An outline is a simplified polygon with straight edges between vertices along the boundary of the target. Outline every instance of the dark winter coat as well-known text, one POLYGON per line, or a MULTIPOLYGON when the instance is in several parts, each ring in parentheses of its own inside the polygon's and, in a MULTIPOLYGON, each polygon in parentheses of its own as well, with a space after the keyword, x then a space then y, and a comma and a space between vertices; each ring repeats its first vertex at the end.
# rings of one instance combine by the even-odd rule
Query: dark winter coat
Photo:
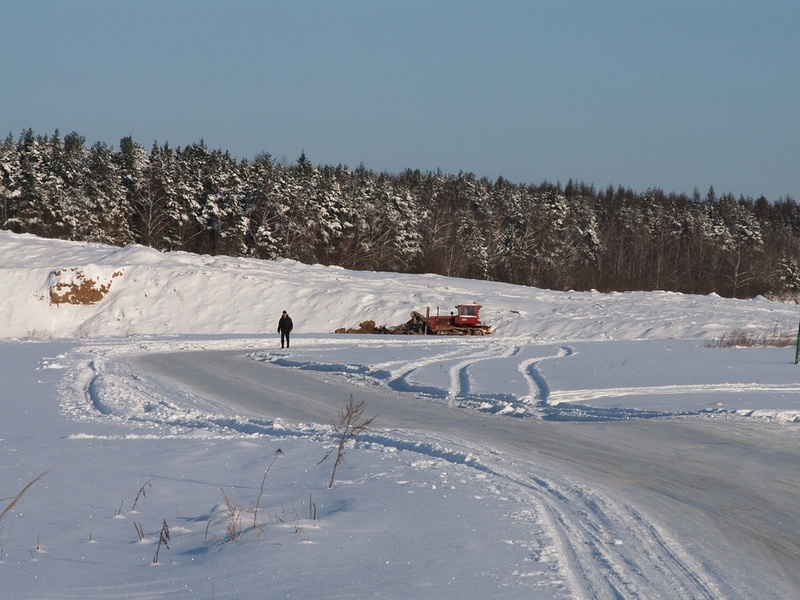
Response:
POLYGON ((278 323, 278 327, 277 331, 283 333, 287 333, 292 331, 293 325, 292 319, 287 315, 281 317, 278 323))

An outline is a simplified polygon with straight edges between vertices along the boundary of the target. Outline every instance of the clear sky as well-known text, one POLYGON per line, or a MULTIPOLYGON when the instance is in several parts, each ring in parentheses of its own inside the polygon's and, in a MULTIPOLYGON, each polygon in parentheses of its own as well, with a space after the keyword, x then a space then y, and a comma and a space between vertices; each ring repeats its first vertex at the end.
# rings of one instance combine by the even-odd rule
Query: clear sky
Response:
POLYGON ((292 165, 304 150, 311 163, 349 166, 396 173, 408 168, 456 174, 462 171, 493 179, 501 175, 514 183, 584 181, 602 189, 609 185, 705 194, 713 184, 717 194, 800 198, 800 2, 796 0, 594 0, 513 1, 423 0, 419 1, 187 0, 2 0, 0 7, 0 132, 17 136, 27 127, 42 135, 75 131, 86 138, 87 147, 100 140, 118 149, 120 139, 128 135, 149 150, 154 141, 180 147, 199 141, 244 160, 265 152, 292 165))

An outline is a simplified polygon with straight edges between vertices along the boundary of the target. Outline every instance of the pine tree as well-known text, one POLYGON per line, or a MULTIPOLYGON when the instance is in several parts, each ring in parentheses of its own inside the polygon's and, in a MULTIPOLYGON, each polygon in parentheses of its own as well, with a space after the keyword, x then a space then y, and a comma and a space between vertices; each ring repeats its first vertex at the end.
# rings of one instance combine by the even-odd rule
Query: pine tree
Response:
POLYGON ((16 144, 13 137, 10 133, 0 147, 0 228, 8 228, 8 221, 11 215, 15 214, 21 193, 21 173, 16 144))
POLYGON ((179 248, 178 241, 170 234, 168 213, 175 210, 175 156, 168 144, 161 146, 154 143, 149 155, 146 169, 143 174, 141 193, 136 193, 132 199, 132 203, 134 230, 140 243, 161 250, 179 248))
POLYGON ((85 232, 82 239, 123 246, 134 242, 134 236, 130 226, 132 209, 119 172, 118 162, 114 160, 114 155, 110 148, 101 142, 97 142, 89 151, 84 193, 90 210, 96 216, 91 222, 93 230, 85 232))
MULTIPOLYGON (((18 201, 14 211, 10 214, 5 224, 10 230, 21 233, 29 233, 43 237, 56 237, 58 230, 59 213, 54 200, 56 185, 49 165, 48 148, 48 140, 35 135, 29 128, 21 136, 18 144, 19 174, 18 201)), ((53 136, 53 140, 60 140, 57 132, 53 136)))
POLYGON ((257 157, 253 165, 245 164, 243 169, 244 189, 244 215, 247 220, 247 229, 246 242, 249 253, 256 257, 261 258, 275 259, 281 256, 281 249, 280 242, 277 232, 277 223, 279 219, 279 195, 274 193, 280 170, 272 161, 268 154, 257 157))
POLYGON ((125 205, 127 213, 127 226, 133 241, 147 245, 149 244, 144 235, 146 219, 146 213, 142 212, 147 204, 146 200, 148 193, 148 171, 149 167, 147 151, 128 136, 120 139, 120 151, 114 154, 112 158, 115 170, 125 194, 125 205))

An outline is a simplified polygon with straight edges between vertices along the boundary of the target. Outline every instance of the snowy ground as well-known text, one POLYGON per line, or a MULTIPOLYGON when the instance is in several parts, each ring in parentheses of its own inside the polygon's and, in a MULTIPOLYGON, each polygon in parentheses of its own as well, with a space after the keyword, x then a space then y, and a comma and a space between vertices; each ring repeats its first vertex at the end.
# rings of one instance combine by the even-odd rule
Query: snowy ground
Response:
POLYGON ((796 306, 666 293, 565 293, 441 277, 352 272, 285 261, 267 262, 62 242, 0 232, 0 279, 5 293, 0 325, 3 401, 0 422, 0 514, 29 482, 43 474, 0 521, 0 595, 4 598, 467 598, 792 598, 800 595, 800 476, 800 366, 794 365, 794 348, 711 348, 706 341, 735 330, 795 333, 800 312, 796 306), (448 310, 459 301, 479 301, 495 331, 489 338, 459 338, 334 335, 332 330, 370 319, 393 326, 426 306, 448 310), (352 394, 376 421, 348 452, 330 490, 331 460, 320 462, 335 441, 331 425, 352 394), (94 305, 52 303, 51 295, 82 286, 101 291, 94 305), (281 350, 274 329, 284 308, 296 323, 291 349, 281 350), (169 531, 168 547, 157 548, 164 525, 169 531))

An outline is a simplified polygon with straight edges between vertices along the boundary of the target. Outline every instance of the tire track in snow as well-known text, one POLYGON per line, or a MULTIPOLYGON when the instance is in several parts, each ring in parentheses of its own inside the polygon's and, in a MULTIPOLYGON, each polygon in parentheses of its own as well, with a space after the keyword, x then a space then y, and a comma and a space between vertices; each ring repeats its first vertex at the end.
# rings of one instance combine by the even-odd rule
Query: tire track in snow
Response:
POLYGON ((563 390, 550 393, 547 400, 549 405, 554 406, 564 403, 576 403, 607 398, 617 398, 630 396, 674 395, 693 394, 717 394, 750 392, 754 391, 768 393, 800 393, 800 384, 734 383, 736 384, 716 383, 714 384, 697 384, 609 388, 601 388, 577 390, 563 390))
POLYGON ((492 449, 453 438, 436 438, 421 442, 418 432, 408 433, 394 431, 383 433, 373 432, 363 435, 361 441, 418 453, 424 456, 471 468, 492 476, 494 483, 506 497, 514 496, 518 505, 526 507, 525 518, 537 520, 543 528, 540 535, 546 538, 522 543, 534 547, 545 543, 554 548, 554 555, 559 557, 559 565, 553 565, 571 588, 575 597, 605 599, 647 599, 659 596, 669 589, 675 598, 713 598, 724 597, 717 579, 676 542, 631 506, 556 474, 527 476, 523 474, 540 469, 539 465, 519 463, 517 458, 499 454, 492 449))
POLYGON ((473 400, 486 400, 485 396, 472 394, 473 379, 469 371, 482 361, 510 357, 519 352, 519 346, 503 344, 492 344, 476 353, 474 344, 464 343, 455 350, 439 353, 426 358, 412 361, 397 361, 403 368, 398 370, 394 363, 384 363, 376 365, 376 369, 391 370, 396 373, 387 384, 389 388, 395 391, 416 393, 445 400, 452 406, 457 400, 467 400, 466 405, 471 405, 473 400), (433 378, 428 372, 437 370, 443 375, 433 378))
POLYGON ((480 362, 485 360, 499 358, 508 358, 516 354, 520 351, 518 346, 508 346, 500 345, 491 352, 487 352, 476 355, 472 354, 468 355, 464 360, 460 360, 449 369, 450 381, 448 392, 448 398, 469 398, 471 389, 470 369, 480 362))
POLYGON ((513 468, 504 474, 498 473, 526 489, 542 508, 541 517, 549 530, 550 536, 563 559, 565 574, 578 597, 604 598, 649 599, 660 595, 665 590, 671 590, 675 597, 698 598, 720 598, 720 590, 715 577, 685 551, 680 544, 670 539, 631 506, 584 486, 552 474, 545 477, 533 475, 528 481, 519 479, 520 468, 513 468))
MULTIPOLYGON (((714 579, 699 562, 691 559, 678 543, 668 539, 631 507, 574 482, 552 475, 521 478, 519 472, 537 472, 536 465, 521 467, 499 461, 495 453, 470 444, 462 451, 453 451, 454 440, 404 443, 392 436, 372 433, 363 437, 364 441, 416 452, 428 457, 470 467, 507 482, 533 511, 545 528, 544 534, 562 559, 560 571, 578 596, 597 598, 650 598, 667 588, 677 597, 712 598, 720 596, 714 579)), ((501 345, 478 353, 470 346, 405 363, 406 369, 389 384, 392 389, 417 392, 442 397, 446 386, 424 386, 414 383, 414 375, 438 363, 440 371, 447 374, 446 398, 450 401, 474 398, 471 373, 481 362, 501 357, 524 356, 520 345, 501 345)), ((522 358, 516 366, 527 386, 527 394, 517 401, 535 406, 540 416, 552 415, 551 400, 561 392, 553 391, 539 367, 542 362, 573 356, 574 348, 562 345, 549 355, 522 358)), ((607 410, 599 409, 599 416, 609 419, 607 410)), ((509 401, 495 398, 500 403, 509 401)))
MULTIPOLYGON (((564 358, 574 354, 574 350, 568 346, 559 347, 555 353, 549 355, 521 358, 533 347, 504 343, 494 343, 482 351, 476 352, 473 344, 466 344, 455 351, 438 355, 406 364, 409 368, 389 383, 389 387, 395 391, 416 392, 432 397, 444 399, 452 406, 456 404, 484 412, 523 417, 542 412, 541 408, 546 407, 550 394, 549 385, 537 366, 541 361, 564 358), (522 376, 526 392, 516 396, 476 390, 477 384, 487 387, 486 382, 478 381, 476 373, 484 362, 501 359, 508 360, 514 357, 521 357, 515 371, 522 376), (436 379, 429 374, 438 363, 438 370, 447 375, 436 379), (420 382, 432 380, 437 382, 424 384, 420 382)), ((547 346, 535 346, 533 351, 546 350, 547 346)))
MULTIPOLYGON (((582 483, 581 470, 573 471, 572 466, 600 468, 626 460, 624 452, 616 453, 609 459, 594 459, 594 438, 587 438, 587 444, 573 450, 566 448, 556 434, 564 429, 549 430, 546 425, 512 419, 481 419, 467 411, 451 411, 453 425, 448 424, 447 437, 414 430, 409 443, 399 431, 372 432, 364 441, 409 450, 474 469, 492 476, 492 482, 515 500, 513 506, 525 508, 525 518, 538 521, 549 546, 555 548, 560 564, 555 566, 572 587, 577 597, 610 598, 649 598, 661 596, 668 590, 676 597, 699 598, 729 597, 742 598, 750 596, 747 590, 733 589, 661 527, 649 521, 636 509, 624 501, 625 493, 600 492, 598 488, 582 483), (514 435, 508 440, 503 435, 506 430, 514 435), (562 475, 559 465, 563 465, 569 475, 562 475), (549 458, 542 462, 542 451, 549 458)), ((471 394, 470 366, 500 355, 525 356, 518 346, 503 346, 490 351, 469 355, 470 347, 462 347, 449 354, 454 363, 448 370, 448 389, 471 394)), ((529 393, 540 403, 555 395, 537 368, 539 362, 568 356, 571 350, 562 346, 550 356, 522 358, 516 367, 526 380, 529 393)), ((640 466, 633 474, 642 479, 650 476, 640 466)), ((417 368, 425 368, 434 358, 417 361, 417 368)), ((571 442, 582 442, 582 435, 577 434, 571 442)), ((446 410, 440 405, 432 414, 446 410)), ((530 548, 539 542, 530 539, 530 548)))
POLYGON ((545 360, 550 360, 568 357, 574 355, 574 349, 567 346, 561 346, 556 354, 548 357, 537 357, 528 359, 521 362, 518 367, 518 371, 521 373, 528 383, 529 395, 530 400, 538 406, 542 407, 547 405, 551 396, 550 386, 538 367, 539 363, 545 360))
MULTIPOLYGON (((710 598, 719 597, 719 589, 712 575, 686 553, 678 543, 669 539, 630 506, 569 481, 535 476, 526 481, 517 474, 528 470, 509 465, 497 468, 486 465, 497 457, 471 445, 465 452, 455 452, 441 443, 398 444, 392 437, 372 435, 368 439, 382 445, 400 447, 431 457, 474 468, 504 480, 528 494, 528 505, 536 507, 535 513, 548 532, 550 543, 556 546, 563 561, 561 573, 579 596, 597 598, 651 598, 669 588, 677 597, 710 598)), ((561 393, 552 391, 539 366, 543 361, 560 359, 574 355, 574 348, 561 346, 551 355, 522 359, 516 367, 527 383, 528 396, 520 398, 520 402, 530 401, 544 414, 550 407, 553 397, 561 393)), ((501 356, 505 358, 521 355, 521 346, 501 347, 498 352, 471 354, 455 362, 449 369, 448 399, 467 398, 472 394, 470 372, 480 362, 501 356)), ((401 377, 407 383, 419 369, 430 366, 431 361, 419 361, 401 377)), ((460 353, 454 352, 448 358, 457 359, 460 353)), ((414 388, 407 384, 404 389, 414 388)))

